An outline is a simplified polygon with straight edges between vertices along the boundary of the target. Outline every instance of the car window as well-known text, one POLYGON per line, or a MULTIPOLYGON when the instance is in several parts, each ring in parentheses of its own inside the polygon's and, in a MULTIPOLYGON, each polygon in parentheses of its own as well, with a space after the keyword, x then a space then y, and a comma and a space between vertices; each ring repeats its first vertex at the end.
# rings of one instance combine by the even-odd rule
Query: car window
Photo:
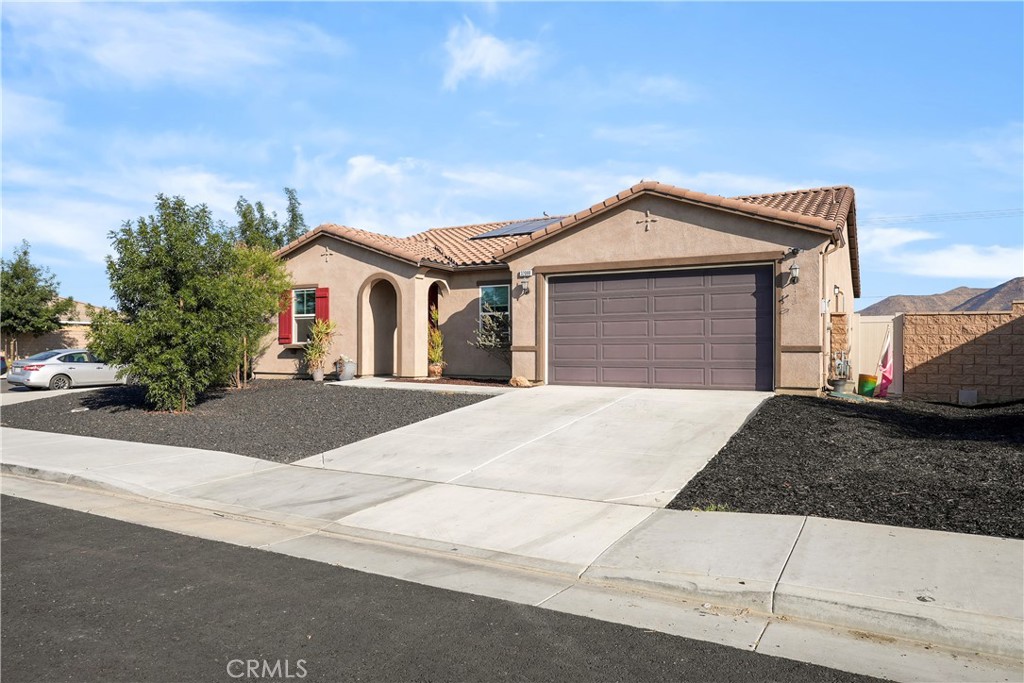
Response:
POLYGON ((71 354, 67 354, 57 359, 61 362, 68 363, 84 363, 89 362, 86 354, 82 353, 73 353, 71 354))
POLYGON ((63 352, 59 350, 52 350, 38 353, 28 357, 24 360, 33 361, 38 361, 47 360, 56 356, 63 352))
POLYGON ((88 354, 89 362, 96 363, 106 364, 106 362, 101 359, 94 354, 90 353, 88 354))

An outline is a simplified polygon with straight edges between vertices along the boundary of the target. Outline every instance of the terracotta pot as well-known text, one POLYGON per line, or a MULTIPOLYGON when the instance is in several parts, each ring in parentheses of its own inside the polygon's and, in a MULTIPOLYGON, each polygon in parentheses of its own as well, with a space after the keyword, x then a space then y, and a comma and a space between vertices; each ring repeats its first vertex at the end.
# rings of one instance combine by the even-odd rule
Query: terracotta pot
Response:
POLYGON ((443 365, 439 364, 428 364, 428 376, 431 378, 438 378, 442 376, 443 369, 443 365))
POLYGON ((323 382, 324 378, 325 372, 323 368, 318 368, 313 370, 312 371, 312 375, 313 381, 318 382, 323 382))

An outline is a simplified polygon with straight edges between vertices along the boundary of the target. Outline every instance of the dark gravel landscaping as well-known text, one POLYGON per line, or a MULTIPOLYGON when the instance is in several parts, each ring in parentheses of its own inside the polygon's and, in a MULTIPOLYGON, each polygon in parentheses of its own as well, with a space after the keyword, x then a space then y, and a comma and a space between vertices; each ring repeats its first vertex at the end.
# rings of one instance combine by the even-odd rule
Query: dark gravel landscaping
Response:
POLYGON ((855 403, 806 397, 778 396, 769 399, 706 467, 671 501, 669 508, 688 509, 722 505, 739 512, 806 515, 899 526, 1024 539, 1024 403, 992 407, 971 408, 906 401, 855 403))
POLYGON ((291 462, 490 398, 484 395, 360 388, 319 384, 309 381, 266 380, 254 382, 248 389, 213 392, 190 413, 180 414, 146 411, 140 388, 120 386, 67 395, 56 394, 52 397, 3 407, 2 426, 113 439, 224 451, 284 463, 291 462))

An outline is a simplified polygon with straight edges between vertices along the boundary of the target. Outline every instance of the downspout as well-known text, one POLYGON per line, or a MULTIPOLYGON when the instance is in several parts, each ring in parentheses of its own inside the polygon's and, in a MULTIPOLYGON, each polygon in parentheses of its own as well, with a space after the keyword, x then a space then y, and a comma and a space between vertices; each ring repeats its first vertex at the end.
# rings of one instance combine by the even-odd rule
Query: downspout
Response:
POLYGON ((821 294, 820 298, 821 316, 821 330, 822 348, 821 385, 826 393, 833 389, 828 383, 828 374, 831 355, 831 333, 829 327, 829 314, 831 310, 830 298, 827 289, 827 256, 840 248, 842 239, 841 232, 838 236, 834 230, 829 242, 820 253, 820 284, 821 294), (828 346, 824 346, 827 338, 828 346))

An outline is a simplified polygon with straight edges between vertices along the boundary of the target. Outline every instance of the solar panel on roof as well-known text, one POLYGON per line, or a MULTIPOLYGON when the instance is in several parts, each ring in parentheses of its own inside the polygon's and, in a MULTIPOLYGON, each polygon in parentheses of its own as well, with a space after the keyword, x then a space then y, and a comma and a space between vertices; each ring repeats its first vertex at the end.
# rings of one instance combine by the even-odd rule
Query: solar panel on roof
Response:
POLYGON ((553 218, 547 217, 546 218, 526 221, 518 221, 475 236, 469 239, 479 239, 506 236, 511 236, 528 235, 543 229, 548 226, 562 219, 559 217, 553 218))

